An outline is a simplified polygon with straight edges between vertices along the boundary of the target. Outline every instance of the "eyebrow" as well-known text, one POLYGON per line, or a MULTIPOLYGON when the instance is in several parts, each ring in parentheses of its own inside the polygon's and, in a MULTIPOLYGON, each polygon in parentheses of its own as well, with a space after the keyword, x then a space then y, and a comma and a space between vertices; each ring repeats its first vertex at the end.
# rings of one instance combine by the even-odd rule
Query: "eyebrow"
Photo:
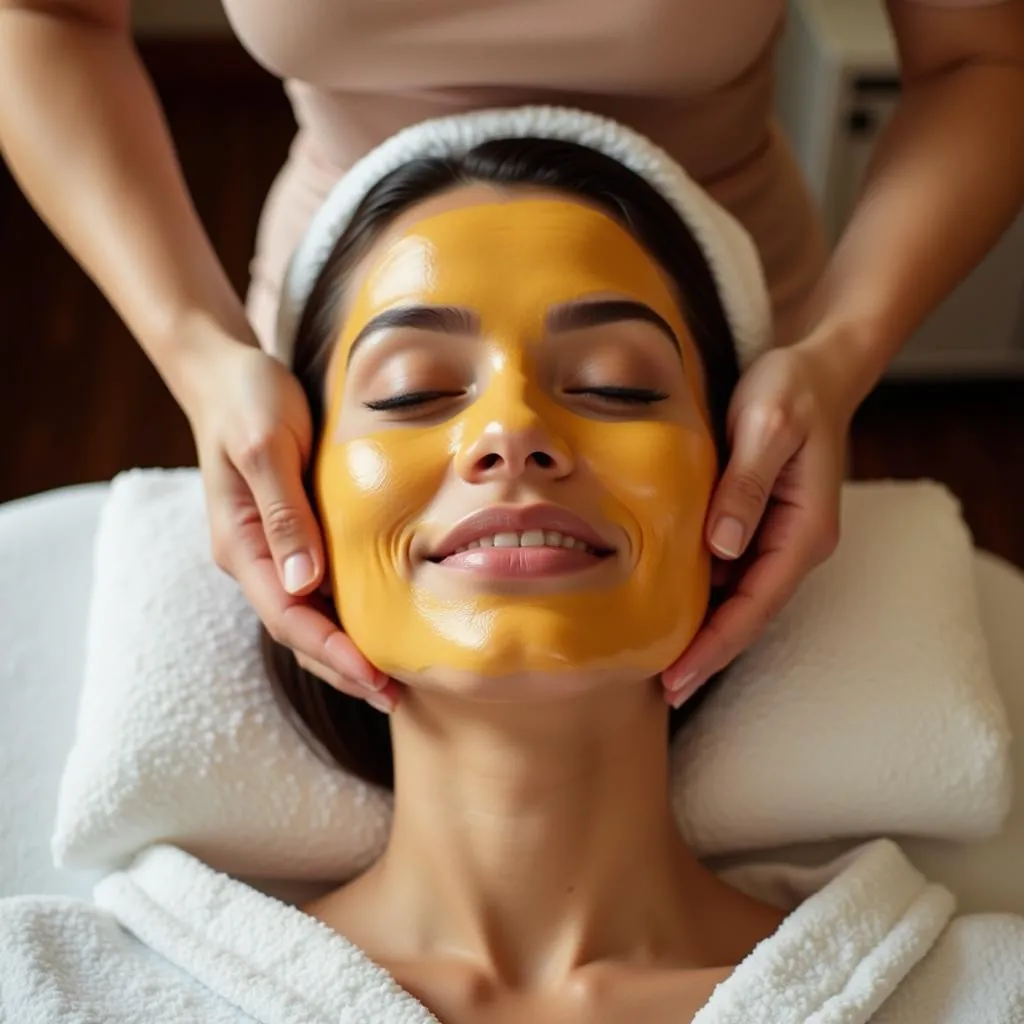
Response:
POLYGON ((385 310, 371 318, 359 332, 349 349, 348 358, 349 363, 357 347, 370 336, 384 330, 398 328, 408 328, 440 333, 476 335, 480 333, 480 321, 476 315, 463 307, 412 305, 385 310))
MULTIPOLYGON (((549 314, 546 322, 548 330, 555 334, 626 321, 640 321, 652 324, 667 338, 681 356, 682 352, 678 338, 666 320, 646 304, 631 300, 614 299, 596 301, 580 300, 562 305, 549 314)), ((464 307, 412 305, 386 310, 372 317, 359 332, 349 349, 348 358, 349 363, 357 347, 373 334, 389 329, 406 328, 449 334, 476 335, 480 333, 480 319, 464 307)))
POLYGON ((663 333, 681 356, 681 348, 678 338, 668 322, 650 307, 638 301, 613 299, 593 301, 581 300, 559 307, 550 314, 547 321, 548 329, 554 333, 564 332, 626 321, 640 321, 652 324, 663 333))

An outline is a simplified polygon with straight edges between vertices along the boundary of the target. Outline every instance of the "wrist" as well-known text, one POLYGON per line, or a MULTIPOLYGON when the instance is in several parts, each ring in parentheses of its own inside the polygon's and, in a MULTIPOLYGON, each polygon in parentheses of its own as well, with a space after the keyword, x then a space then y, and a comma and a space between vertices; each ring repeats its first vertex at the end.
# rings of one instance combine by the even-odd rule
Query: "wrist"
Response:
POLYGON ((878 383, 888 363, 888 347, 878 330, 866 321, 841 321, 825 319, 819 322, 796 346, 812 358, 818 371, 823 375, 828 391, 838 411, 847 421, 851 419, 859 406, 878 383))
POLYGON ((211 383, 218 378, 216 367, 226 358, 241 348, 259 348, 258 343, 243 313, 226 323, 203 310, 187 310, 166 323, 146 346, 164 381, 180 406, 190 419, 202 403, 211 383))

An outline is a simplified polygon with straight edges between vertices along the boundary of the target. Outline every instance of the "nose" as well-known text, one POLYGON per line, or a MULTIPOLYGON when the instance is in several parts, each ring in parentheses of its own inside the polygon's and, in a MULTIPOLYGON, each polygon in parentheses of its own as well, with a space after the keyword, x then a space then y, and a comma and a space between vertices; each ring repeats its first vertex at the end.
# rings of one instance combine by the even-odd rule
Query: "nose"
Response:
POLYGON ((470 482, 511 481, 530 476, 551 479, 561 478, 571 473, 573 460, 567 445, 554 435, 532 408, 520 401, 507 403, 504 409, 494 410, 474 424, 467 422, 463 445, 456 458, 457 467, 461 476, 470 482))

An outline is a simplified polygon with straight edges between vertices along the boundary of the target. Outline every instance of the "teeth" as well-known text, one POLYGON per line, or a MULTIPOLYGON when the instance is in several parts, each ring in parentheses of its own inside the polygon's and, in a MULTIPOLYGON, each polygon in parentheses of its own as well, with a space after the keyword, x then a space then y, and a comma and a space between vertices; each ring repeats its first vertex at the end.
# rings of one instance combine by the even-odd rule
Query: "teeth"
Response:
POLYGON ((475 548, 566 548, 570 550, 591 551, 595 550, 586 542, 574 537, 567 537, 556 529, 528 529, 518 534, 507 533, 503 534, 496 534, 491 537, 482 537, 456 549, 455 554, 459 555, 466 551, 471 551, 475 548))
POLYGON ((529 530, 521 533, 505 532, 477 539, 464 546, 457 549, 455 553, 460 553, 482 547, 558 547, 588 551, 592 550, 586 542, 561 533, 557 531, 529 530))

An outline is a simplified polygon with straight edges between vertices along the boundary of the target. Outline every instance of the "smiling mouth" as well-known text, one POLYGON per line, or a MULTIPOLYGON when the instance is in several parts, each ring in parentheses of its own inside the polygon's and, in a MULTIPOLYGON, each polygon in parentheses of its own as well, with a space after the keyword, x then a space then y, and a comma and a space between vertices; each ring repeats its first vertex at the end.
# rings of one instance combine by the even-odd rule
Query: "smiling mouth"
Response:
POLYGON ((453 557, 470 552, 491 549, 509 551, 513 549, 547 550, 554 552, 579 552, 593 558, 602 559, 614 554, 613 549, 597 547, 578 537, 555 530, 532 529, 519 532, 504 531, 482 536, 456 548, 447 555, 437 555, 426 559, 435 564, 443 564, 453 557))
POLYGON ((481 581, 540 578, 579 573, 607 563, 616 552, 607 539, 585 519, 568 509, 549 503, 540 502, 532 505, 496 505, 476 511, 457 524, 423 559, 426 564, 470 574, 481 581))
POLYGON ((606 564, 615 552, 610 548, 596 546, 572 534, 554 530, 532 529, 520 532, 504 531, 475 538, 457 547, 448 554, 431 557, 426 561, 445 571, 457 572, 482 581, 506 582, 550 579, 583 573, 606 564))

